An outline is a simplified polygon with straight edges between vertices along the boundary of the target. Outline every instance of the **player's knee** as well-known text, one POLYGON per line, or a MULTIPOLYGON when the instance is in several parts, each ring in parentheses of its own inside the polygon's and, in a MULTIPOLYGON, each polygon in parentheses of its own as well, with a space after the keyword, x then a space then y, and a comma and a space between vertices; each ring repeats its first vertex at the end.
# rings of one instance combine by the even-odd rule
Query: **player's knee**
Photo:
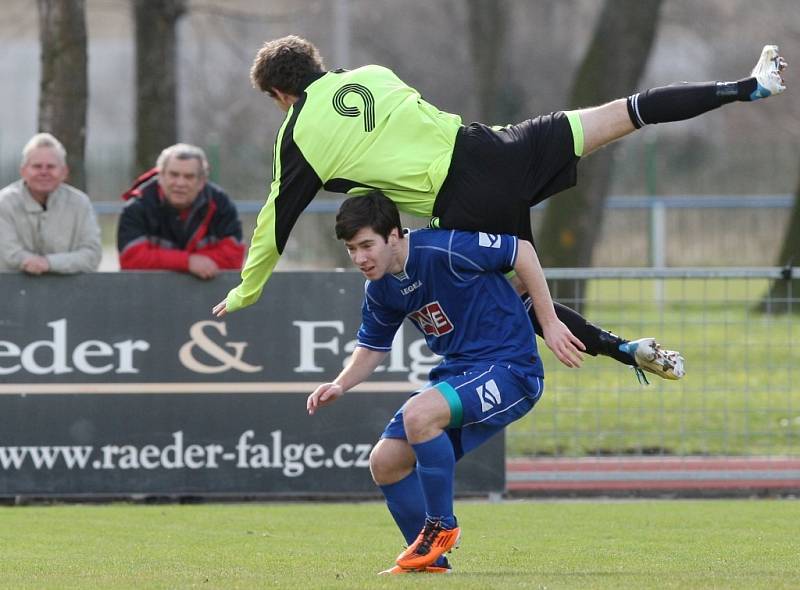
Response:
POLYGON ((378 485, 388 485, 399 481, 408 475, 414 467, 415 461, 413 453, 407 443, 393 440, 387 445, 384 439, 377 444, 370 453, 369 464, 373 481, 378 485))
POLYGON ((411 440, 417 439, 424 434, 430 427, 431 421, 431 417, 425 413, 424 408, 421 404, 408 403, 404 409, 403 414, 403 419, 404 427, 407 437, 411 440))
POLYGON ((376 447, 371 453, 369 463, 371 475, 373 480, 376 485, 387 485, 391 483, 393 469, 391 465, 386 460, 376 447))
POLYGON ((448 426, 450 419, 450 406, 440 391, 434 388, 413 397, 407 402, 403 409, 403 418, 406 435, 409 442, 413 444, 431 439, 448 426))

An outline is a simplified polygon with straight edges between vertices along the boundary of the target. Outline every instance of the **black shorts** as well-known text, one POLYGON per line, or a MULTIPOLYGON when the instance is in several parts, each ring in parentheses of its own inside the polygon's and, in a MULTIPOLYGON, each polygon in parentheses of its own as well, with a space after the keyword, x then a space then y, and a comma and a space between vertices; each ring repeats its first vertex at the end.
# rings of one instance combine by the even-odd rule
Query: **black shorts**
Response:
POLYGON ((476 122, 461 128, 457 136, 448 174, 437 196, 433 211, 438 220, 438 228, 511 234, 533 242, 529 209, 541 201, 576 184, 579 157, 574 154, 572 130, 565 113, 558 112, 524 121, 518 124, 495 129, 476 122))

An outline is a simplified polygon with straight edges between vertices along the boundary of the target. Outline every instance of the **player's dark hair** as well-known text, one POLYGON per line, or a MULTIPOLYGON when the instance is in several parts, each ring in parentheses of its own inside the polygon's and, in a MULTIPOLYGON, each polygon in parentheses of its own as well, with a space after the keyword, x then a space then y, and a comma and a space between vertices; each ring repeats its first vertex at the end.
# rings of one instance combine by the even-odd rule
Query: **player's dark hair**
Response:
POLYGON ((296 35, 291 35, 266 42, 256 55, 250 73, 250 78, 254 87, 271 95, 273 87, 289 95, 300 96, 308 83, 309 76, 324 71, 323 61, 316 47, 308 41, 296 35))
POLYGON ((351 239, 362 229, 368 227, 388 241, 389 235, 393 229, 397 229, 400 237, 404 237, 398 209, 394 203, 380 191, 376 190, 362 196, 350 197, 342 203, 337 214, 335 229, 337 239, 346 241, 351 239))

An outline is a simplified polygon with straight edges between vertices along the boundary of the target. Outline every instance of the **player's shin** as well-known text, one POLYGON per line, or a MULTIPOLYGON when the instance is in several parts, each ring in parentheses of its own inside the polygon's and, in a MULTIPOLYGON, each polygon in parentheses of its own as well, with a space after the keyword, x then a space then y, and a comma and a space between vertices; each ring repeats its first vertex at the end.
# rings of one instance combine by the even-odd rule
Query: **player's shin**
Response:
POLYGON ((787 65, 786 61, 780 56, 777 45, 766 45, 763 49, 759 60, 748 78, 727 82, 685 83, 650 89, 644 92, 631 95, 627 100, 627 107, 630 120, 636 128, 651 124, 687 120, 729 103, 739 101, 752 101, 782 93, 786 88, 782 75, 787 65))
POLYGON ((417 472, 425 500, 426 511, 429 518, 441 521, 445 528, 451 528, 455 526, 456 522, 453 510, 455 456, 451 442, 446 433, 442 432, 430 441, 411 445, 417 458, 417 472))
POLYGON ((425 500, 417 472, 413 469, 408 476, 395 483, 379 486, 385 498, 387 506, 406 542, 409 546, 415 540, 419 532, 423 528, 425 521, 425 500))
MULTIPOLYGON (((586 347, 585 352, 593 356, 601 355, 608 356, 626 365, 636 366, 636 359, 623 347, 628 341, 609 331, 604 330, 589 322, 576 311, 557 302, 553 302, 555 310, 557 316, 586 347)), ((536 334, 543 338, 543 331, 537 319, 533 308, 530 302, 530 297, 526 292, 522 298, 536 334)))
POLYGON ((453 489, 455 465, 455 454, 448 436, 443 431, 433 439, 412 445, 417 459, 417 471, 424 495, 427 515, 424 526, 414 541, 396 560, 398 566, 409 569, 421 569, 434 565, 443 555, 457 545, 460 538, 460 531, 453 513, 453 489))

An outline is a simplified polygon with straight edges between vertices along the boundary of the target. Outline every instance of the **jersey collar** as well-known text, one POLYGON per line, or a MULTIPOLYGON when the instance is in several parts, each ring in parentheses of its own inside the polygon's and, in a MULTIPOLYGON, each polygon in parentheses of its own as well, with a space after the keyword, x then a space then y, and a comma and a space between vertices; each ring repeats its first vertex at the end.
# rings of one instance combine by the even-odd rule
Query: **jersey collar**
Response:
POLYGON ((410 277, 408 272, 409 266, 409 261, 412 255, 413 249, 411 246, 411 240, 413 233, 407 228, 403 229, 404 236, 408 241, 408 251, 406 259, 402 270, 398 273, 392 273, 392 276, 399 281, 402 282, 410 280, 410 277))
POLYGON ((315 73, 311 74, 304 79, 302 85, 301 83, 300 91, 303 92, 307 89, 307 87, 324 76, 329 72, 323 71, 324 72, 315 73))

